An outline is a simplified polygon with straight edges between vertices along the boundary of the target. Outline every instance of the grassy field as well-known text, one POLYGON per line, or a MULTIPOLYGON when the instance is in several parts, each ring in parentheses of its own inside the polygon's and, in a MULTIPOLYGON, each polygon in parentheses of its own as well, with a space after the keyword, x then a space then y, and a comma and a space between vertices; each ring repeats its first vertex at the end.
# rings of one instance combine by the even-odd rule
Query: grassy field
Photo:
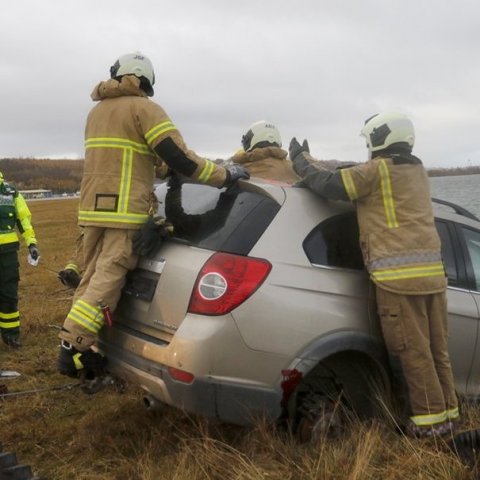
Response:
MULTIPOLYGON (((369 424, 353 421, 348 432, 343 438, 314 445, 301 445, 288 435, 260 422, 252 428, 210 423, 169 407, 156 414, 148 413, 142 405, 142 392, 128 385, 121 394, 114 386, 95 395, 85 395, 78 389, 45 392, 32 395, 0 399, 0 439, 5 451, 15 451, 21 463, 31 465, 36 474, 50 480, 121 480, 283 479, 467 479, 472 477, 468 470, 442 443, 412 441, 395 433, 379 423, 369 424)), ((15 352, 0 344, 0 368, 17 370, 23 375, 7 382, 10 391, 26 390, 64 384, 72 381, 56 373, 56 361, 59 343, 57 333, 70 306, 71 292, 60 284, 55 273, 65 264, 73 250, 76 231, 77 199, 29 202, 42 258, 36 268, 27 265, 25 246, 20 251, 21 270, 20 299, 23 347, 15 352)), ((475 407, 465 407, 463 413, 463 427, 479 424, 479 410, 475 407)))

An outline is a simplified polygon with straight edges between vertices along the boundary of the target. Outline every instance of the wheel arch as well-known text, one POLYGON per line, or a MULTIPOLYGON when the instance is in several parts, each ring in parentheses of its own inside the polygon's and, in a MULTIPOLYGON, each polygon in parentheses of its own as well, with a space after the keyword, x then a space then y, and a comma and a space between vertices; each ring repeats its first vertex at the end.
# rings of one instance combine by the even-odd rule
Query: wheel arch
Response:
POLYGON ((377 338, 363 332, 348 332, 342 331, 317 339, 298 355, 292 369, 301 372, 301 379, 292 394, 288 402, 288 417, 296 417, 297 407, 303 394, 308 391, 315 391, 331 396, 338 395, 341 391, 349 406, 360 416, 376 416, 378 412, 378 400, 386 401, 389 409, 393 384, 393 380, 388 361, 388 357, 384 344, 377 338))

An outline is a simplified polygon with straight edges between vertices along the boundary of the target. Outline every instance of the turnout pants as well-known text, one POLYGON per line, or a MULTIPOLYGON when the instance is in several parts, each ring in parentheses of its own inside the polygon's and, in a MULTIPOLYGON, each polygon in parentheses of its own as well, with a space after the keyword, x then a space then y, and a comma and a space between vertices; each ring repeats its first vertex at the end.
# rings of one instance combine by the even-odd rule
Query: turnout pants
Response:
POLYGON ((132 239, 136 230, 118 229, 99 227, 84 227, 83 252, 85 267, 82 279, 75 293, 71 309, 64 322, 63 329, 59 335, 61 339, 66 340, 79 351, 84 351, 91 347, 96 341, 98 333, 104 324, 104 317, 101 306, 108 306, 113 313, 119 300, 127 272, 136 266, 138 259, 132 248, 132 239))
POLYGON ((19 269, 18 254, 17 250, 6 252, 0 252, 0 328, 4 331, 20 327, 20 317, 18 309, 18 299, 19 269))
POLYGON ((457 418, 459 414, 457 400, 447 344, 447 309, 446 292, 424 295, 409 295, 395 294, 377 287, 377 305, 386 346, 390 356, 398 358, 408 391, 408 396, 411 412, 411 419, 415 425, 428 427, 443 422, 457 418))

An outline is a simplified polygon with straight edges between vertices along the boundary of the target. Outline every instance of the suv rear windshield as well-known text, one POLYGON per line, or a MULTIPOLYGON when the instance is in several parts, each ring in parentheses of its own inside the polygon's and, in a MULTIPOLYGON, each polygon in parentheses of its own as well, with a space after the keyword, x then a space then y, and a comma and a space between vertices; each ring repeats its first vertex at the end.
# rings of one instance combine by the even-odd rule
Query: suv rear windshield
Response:
POLYGON ((280 205, 271 198, 260 193, 244 190, 239 184, 229 191, 199 184, 183 183, 174 176, 168 183, 164 183, 158 186, 155 193, 159 201, 158 214, 166 218, 174 226, 174 237, 178 240, 185 241, 189 244, 210 250, 247 255, 278 212, 280 205))

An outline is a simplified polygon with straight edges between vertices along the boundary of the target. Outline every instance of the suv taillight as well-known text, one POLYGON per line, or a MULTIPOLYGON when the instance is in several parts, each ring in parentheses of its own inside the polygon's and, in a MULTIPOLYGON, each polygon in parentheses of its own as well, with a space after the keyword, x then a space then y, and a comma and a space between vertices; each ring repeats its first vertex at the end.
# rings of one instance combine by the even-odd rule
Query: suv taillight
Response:
POLYGON ((205 263, 196 280, 190 301, 188 312, 206 315, 221 315, 229 312, 241 304, 256 291, 268 275, 272 267, 267 260, 217 252, 205 263))

